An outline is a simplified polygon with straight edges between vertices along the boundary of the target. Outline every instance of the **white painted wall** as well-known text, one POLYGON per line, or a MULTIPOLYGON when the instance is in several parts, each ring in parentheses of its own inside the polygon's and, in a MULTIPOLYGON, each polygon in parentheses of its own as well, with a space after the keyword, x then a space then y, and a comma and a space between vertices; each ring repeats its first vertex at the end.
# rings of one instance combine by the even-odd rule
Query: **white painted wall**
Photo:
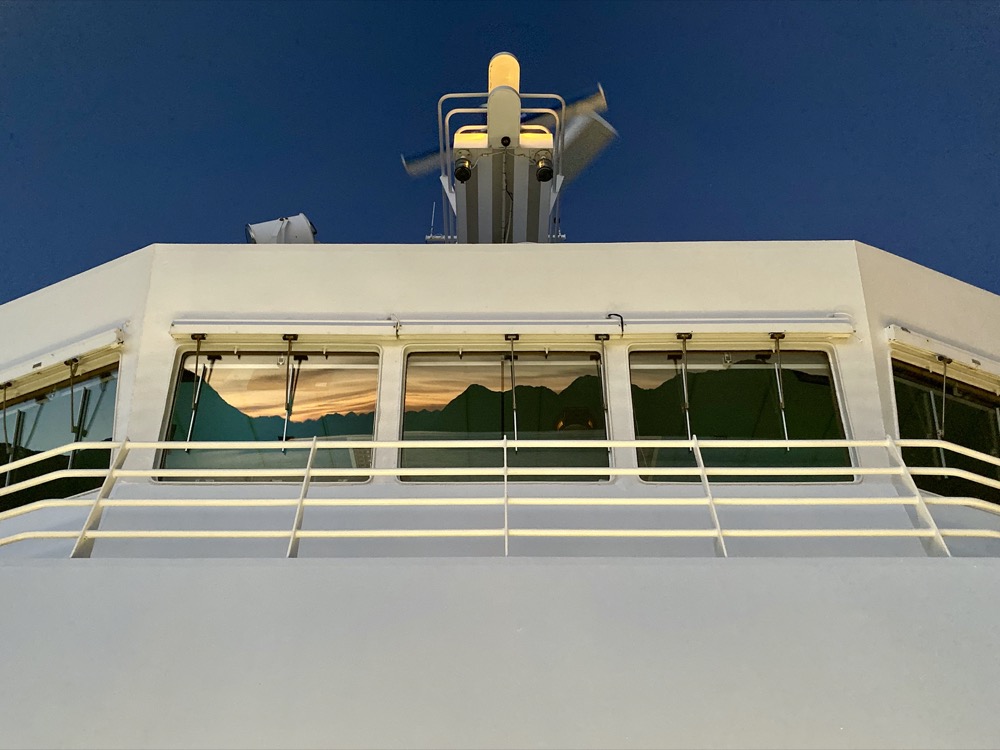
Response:
POLYGON ((0 747, 7 748, 374 748, 995 748, 1000 729, 994 694, 1000 677, 1000 564, 995 560, 672 560, 493 560, 472 561, 49 561, 0 566, 5 615, 0 620, 0 747))

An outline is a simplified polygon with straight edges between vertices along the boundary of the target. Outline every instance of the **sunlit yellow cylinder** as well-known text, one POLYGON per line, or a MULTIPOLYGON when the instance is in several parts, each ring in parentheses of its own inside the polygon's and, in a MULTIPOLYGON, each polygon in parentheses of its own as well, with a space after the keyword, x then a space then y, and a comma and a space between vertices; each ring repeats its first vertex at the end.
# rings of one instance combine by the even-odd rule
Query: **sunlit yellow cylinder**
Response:
POLYGON ((498 86, 509 86, 519 93, 520 73, 520 66, 518 60, 511 54, 507 52, 500 52, 493 56, 490 62, 488 72, 488 90, 492 91, 498 86))

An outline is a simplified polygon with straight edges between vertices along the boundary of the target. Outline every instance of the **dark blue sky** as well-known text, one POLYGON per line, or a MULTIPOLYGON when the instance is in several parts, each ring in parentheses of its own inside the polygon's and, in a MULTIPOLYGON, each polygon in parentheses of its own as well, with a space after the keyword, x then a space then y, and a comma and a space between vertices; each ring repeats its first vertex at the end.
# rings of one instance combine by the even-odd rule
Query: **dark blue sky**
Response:
POLYGON ((419 151, 436 143, 435 101, 442 92, 484 89, 487 63, 495 51, 510 50, 522 61, 522 90, 578 94, 602 82, 621 138, 567 191, 562 224, 571 241, 654 240, 859 239, 1000 294, 1000 2, 910 2, 570 3, 362 3, 0 2, 0 225, 3 229, 0 301, 12 299, 153 242, 243 242, 243 224, 303 211, 313 220, 324 243, 419 242, 428 228, 431 203, 440 198, 434 178, 408 179, 398 154, 419 151))

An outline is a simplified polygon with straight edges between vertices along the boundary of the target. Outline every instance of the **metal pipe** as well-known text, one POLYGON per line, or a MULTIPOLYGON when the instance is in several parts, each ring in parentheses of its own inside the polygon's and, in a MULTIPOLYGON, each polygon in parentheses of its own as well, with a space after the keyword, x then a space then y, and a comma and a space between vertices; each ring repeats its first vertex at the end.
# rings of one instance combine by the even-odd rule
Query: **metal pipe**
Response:
MULTIPOLYGON (((285 404, 284 402, 285 413, 282 437, 282 442, 287 441, 287 432, 288 424, 290 419, 294 394, 292 380, 292 343, 298 339, 298 334, 284 334, 282 338, 286 341, 287 345, 285 360, 285 404)), ((282 453, 285 454, 285 449, 282 447, 282 453)))
MULTIPOLYGON (((517 401, 516 400, 516 386, 514 342, 519 339, 519 334, 508 334, 504 336, 510 343, 510 368, 511 378, 512 408, 514 440, 518 441, 517 401)), ((515 445, 515 454, 519 450, 515 445)))
MULTIPOLYGON (((772 332, 769 337, 774 341, 774 352, 776 357, 775 366, 775 370, 781 418, 784 437, 786 441, 790 438, 787 425, 785 404, 782 379, 782 370, 780 342, 786 335, 782 332, 772 332)), ((786 446, 786 450, 790 452, 791 448, 786 446)))
MULTIPOLYGON (((91 393, 89 389, 85 389, 81 396, 80 412, 77 419, 76 428, 74 435, 74 442, 80 442, 85 435, 85 421, 91 393)), ((76 455, 76 451, 71 451, 68 458, 67 469, 72 469, 76 455)))
MULTIPOLYGON (((209 383, 216 362, 221 360, 221 355, 209 355, 207 364, 202 366, 201 374, 196 373, 197 383, 194 390, 192 406, 187 435, 186 442, 190 443, 200 403, 200 396, 203 384, 209 383)), ((186 453, 190 453, 190 447, 184 449, 186 453)))
POLYGON ((5 451, 7 454, 5 462, 10 462, 10 443, 7 422, 7 394, 8 388, 13 384, 10 382, 5 382, 2 386, 2 410, 3 428, 5 451))
POLYGON ((79 361, 78 358, 74 357, 63 362, 68 366, 70 371, 69 375, 70 415, 70 432, 76 434, 77 427, 74 423, 75 406, 74 403, 74 380, 79 361))
MULTIPOLYGON (((14 435, 13 443, 9 445, 9 454, 8 463, 12 463, 16 456, 17 450, 20 444, 23 433, 23 428, 25 415, 23 411, 18 411, 15 416, 14 435)), ((5 487, 12 483, 13 471, 12 467, 6 472, 5 481, 5 487)))
POLYGON ((692 337, 692 333, 688 332, 686 333, 678 333, 677 338, 681 343, 682 352, 681 365, 683 400, 682 408, 685 419, 687 436, 688 440, 692 440, 692 431, 690 415, 689 389, 688 376, 687 343, 692 337))
POLYGON ((944 439, 945 434, 946 414, 947 392, 947 371, 948 365, 954 360, 939 354, 937 358, 942 364, 943 369, 942 378, 942 392, 941 396, 942 400, 941 417, 937 432, 938 439, 944 439))

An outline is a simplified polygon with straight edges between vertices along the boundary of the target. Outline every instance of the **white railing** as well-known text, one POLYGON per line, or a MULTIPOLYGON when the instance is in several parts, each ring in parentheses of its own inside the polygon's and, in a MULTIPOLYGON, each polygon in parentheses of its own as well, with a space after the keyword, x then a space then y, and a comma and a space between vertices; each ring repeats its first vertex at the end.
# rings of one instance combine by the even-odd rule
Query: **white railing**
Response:
POLYGON ((59 479, 86 478, 102 480, 93 497, 43 499, 0 513, 0 535, 4 522, 58 508, 89 508, 82 527, 72 530, 28 529, 0 536, 0 547, 32 540, 73 540, 71 557, 88 557, 96 540, 109 539, 245 540, 285 539, 287 557, 297 557, 300 541, 307 539, 503 539, 503 555, 509 555, 511 538, 575 539, 592 538, 631 540, 705 539, 713 542, 717 556, 729 556, 728 541, 743 539, 918 539, 930 555, 951 556, 947 538, 1000 539, 1000 506, 975 497, 943 497, 919 491, 914 476, 943 476, 965 479, 987 489, 1000 490, 999 480, 960 468, 906 466, 899 449, 923 446, 962 455, 990 466, 1000 466, 999 458, 940 440, 698 440, 466 440, 384 441, 322 440, 279 442, 77 442, 0 466, 0 483, 14 472, 74 451, 109 450, 115 456, 108 469, 66 469, 53 471, 0 487, 0 499, 59 479), (816 507, 895 506, 912 509, 915 515, 909 528, 726 528, 720 519, 719 508, 816 507), (357 508, 409 508, 502 507, 502 525, 483 528, 302 528, 305 510, 324 507, 357 508), (711 525, 703 528, 569 528, 529 527, 511 523, 511 507, 640 509, 690 506, 707 508, 711 525), (294 508, 291 529, 100 529, 103 512, 109 508, 210 509, 294 508), (511 466, 513 452, 531 448, 558 449, 628 449, 688 449, 695 465, 687 467, 585 466, 511 466), (367 450, 372 459, 381 451, 495 449, 503 462, 497 466, 455 467, 369 467, 329 468, 315 465, 318 451, 331 449, 367 450), (125 468, 127 458, 136 451, 167 452, 210 450, 305 452, 303 466, 294 468, 125 468), (709 466, 702 457, 705 449, 811 449, 877 450, 885 459, 885 465, 823 466, 709 466), (390 497, 361 496, 357 482, 323 483, 323 496, 309 496, 316 479, 366 480, 374 477, 405 478, 440 477, 490 480, 498 494, 483 496, 461 491, 472 484, 450 482, 444 497, 422 497, 418 488, 432 486, 425 482, 396 483, 390 497), (216 483, 197 482, 201 494, 211 494, 212 487, 233 487, 226 481, 283 480, 298 483, 297 498, 185 498, 176 480, 222 480, 216 483), (860 477, 884 477, 900 481, 902 493, 891 482, 873 486, 877 491, 865 496, 843 491, 835 497, 802 492, 802 486, 831 488, 829 483, 815 481, 819 477, 850 480, 860 477), (930 507, 973 509, 997 527, 940 528, 930 507), (737 497, 719 493, 720 486, 732 489, 740 484, 712 482, 725 477, 755 478, 770 490, 766 495, 737 497), (162 493, 178 487, 172 498, 119 497, 136 484, 120 480, 174 480, 156 485, 162 493), (599 479, 633 477, 688 481, 635 483, 635 496, 621 497, 604 490, 611 485, 599 479), (560 494, 543 492, 538 481, 521 484, 510 480, 543 478, 550 489, 559 479, 593 477, 593 483, 562 482, 560 494), (677 488, 701 487, 701 496, 690 496, 677 488), (566 487, 582 487, 582 491, 566 497, 566 487), (805 476, 809 484, 793 484, 805 476))

